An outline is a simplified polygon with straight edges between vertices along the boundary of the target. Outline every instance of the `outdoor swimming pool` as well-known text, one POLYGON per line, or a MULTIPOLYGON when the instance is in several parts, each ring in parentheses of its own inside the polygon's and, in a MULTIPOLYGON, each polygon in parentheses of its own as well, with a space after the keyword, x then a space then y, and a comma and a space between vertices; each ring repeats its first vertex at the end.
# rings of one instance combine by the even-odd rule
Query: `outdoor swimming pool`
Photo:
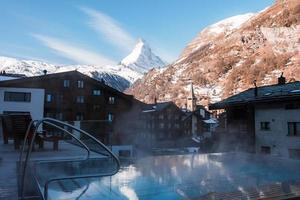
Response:
POLYGON ((198 197, 214 192, 244 191, 248 188, 255 188, 272 184, 281 184, 289 182, 297 182, 300 178, 300 161, 260 155, 250 154, 225 153, 223 154, 203 154, 183 155, 161 156, 149 157, 137 160, 134 164, 124 165, 118 173, 112 177, 96 178, 86 178, 82 179, 58 181, 52 182, 49 186, 48 199, 54 200, 79 199, 99 200, 100 199, 123 200, 129 199, 130 200, 151 200, 157 199, 161 200, 170 199, 201 199, 198 197))

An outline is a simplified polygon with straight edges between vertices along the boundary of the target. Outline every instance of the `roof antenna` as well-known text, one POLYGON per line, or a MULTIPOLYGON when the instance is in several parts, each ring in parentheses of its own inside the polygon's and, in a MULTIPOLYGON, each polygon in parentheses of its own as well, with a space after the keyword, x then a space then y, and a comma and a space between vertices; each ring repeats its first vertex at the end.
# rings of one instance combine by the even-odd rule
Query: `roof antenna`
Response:
POLYGON ((286 79, 283 75, 283 72, 282 72, 280 77, 278 79, 278 84, 280 85, 284 85, 286 83, 286 79))
POLYGON ((254 87, 254 94, 256 98, 258 94, 258 88, 256 82, 256 80, 253 81, 254 87))

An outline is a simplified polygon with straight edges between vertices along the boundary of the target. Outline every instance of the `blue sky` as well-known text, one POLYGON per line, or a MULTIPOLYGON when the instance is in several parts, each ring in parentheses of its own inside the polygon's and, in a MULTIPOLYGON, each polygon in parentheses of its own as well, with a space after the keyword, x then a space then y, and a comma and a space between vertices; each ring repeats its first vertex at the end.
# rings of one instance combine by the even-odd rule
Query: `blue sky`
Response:
POLYGON ((0 0, 1 13, 0 22, 0 55, 28 59, 35 59, 60 64, 113 64, 117 63, 130 52, 138 38, 143 38, 160 57, 169 62, 175 60, 187 43, 193 39, 200 30, 213 23, 228 17, 249 12, 257 12, 273 4, 274 0, 92 0, 50 0, 46 1, 36 0, 0 0))

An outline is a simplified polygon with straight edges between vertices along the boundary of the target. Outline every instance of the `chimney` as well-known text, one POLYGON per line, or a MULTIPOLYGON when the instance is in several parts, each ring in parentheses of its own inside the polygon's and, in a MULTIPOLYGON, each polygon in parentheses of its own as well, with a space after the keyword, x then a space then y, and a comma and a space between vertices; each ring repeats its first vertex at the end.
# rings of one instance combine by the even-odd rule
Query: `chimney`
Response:
POLYGON ((47 70, 43 70, 44 75, 48 74, 47 73, 47 70))
POLYGON ((283 72, 282 72, 280 77, 278 79, 278 85, 284 85, 286 83, 286 79, 283 75, 283 72))
POLYGON ((157 103, 157 99, 155 95, 154 102, 155 106, 157 103))
POLYGON ((105 85, 105 81, 102 77, 101 79, 101 83, 105 85))
POLYGON ((258 88, 256 82, 256 80, 253 81, 254 87, 254 96, 257 97, 258 95, 258 88))

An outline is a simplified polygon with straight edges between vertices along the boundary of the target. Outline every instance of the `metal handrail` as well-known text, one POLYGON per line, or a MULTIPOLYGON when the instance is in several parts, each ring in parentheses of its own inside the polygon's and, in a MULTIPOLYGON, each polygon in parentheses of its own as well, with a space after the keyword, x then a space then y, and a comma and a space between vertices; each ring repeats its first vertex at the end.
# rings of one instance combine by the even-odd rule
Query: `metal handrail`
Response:
MULTIPOLYGON (((63 128, 56 125, 55 123, 66 126, 83 134, 89 137, 90 138, 105 150, 110 156, 110 157, 114 159, 117 165, 116 170, 111 173, 107 173, 91 175, 73 176, 65 176, 63 177, 50 179, 46 181, 44 188, 44 194, 43 196, 45 200, 47 200, 48 196, 48 186, 51 182, 61 180, 73 179, 78 178, 87 178, 96 177, 107 176, 111 176, 115 174, 119 171, 120 167, 120 163, 119 159, 115 156, 111 150, 98 140, 87 132, 67 123, 55 119, 49 118, 42 118, 44 119, 32 121, 27 129, 22 150, 20 154, 20 165, 21 167, 23 153, 24 152, 26 143, 30 129, 36 121, 36 124, 26 156, 24 164, 22 176, 21 181, 21 195, 22 199, 24 197, 24 193, 25 175, 26 174, 27 164, 31 154, 33 145, 39 126, 43 124, 44 123, 57 128, 65 132, 70 135, 74 138, 81 144, 85 147, 88 152, 86 159, 89 159, 90 155, 90 150, 84 143, 84 142, 75 137, 73 134, 63 128)), ((107 156, 109 155, 97 152, 99 154, 107 156)))
MULTIPOLYGON (((24 142, 21 153, 20 154, 20 160, 19 165, 21 177, 21 186, 20 190, 21 192, 21 196, 23 199, 24 186, 25 182, 25 178, 27 163, 28 159, 25 160, 23 170, 23 172, 21 172, 22 168, 22 155, 25 148, 28 137, 28 135, 32 126, 33 126, 34 122, 38 122, 40 120, 35 120, 30 123, 27 129, 27 131, 25 137, 24 142)), ((81 141, 77 138, 70 132, 50 122, 46 122, 46 121, 43 123, 50 125, 51 125, 69 134, 70 135, 84 147, 87 151, 87 155, 85 159, 82 160, 85 160, 89 159, 90 155, 90 151, 88 147, 81 141)), ((31 143, 34 143, 35 135, 34 138, 33 137, 30 144, 30 148, 28 150, 29 155, 30 155, 32 148, 33 144, 32 146, 31 143)), ((37 133, 37 131, 38 127, 37 126, 34 132, 37 133)), ((27 156, 25 157, 27 158, 27 156)))

